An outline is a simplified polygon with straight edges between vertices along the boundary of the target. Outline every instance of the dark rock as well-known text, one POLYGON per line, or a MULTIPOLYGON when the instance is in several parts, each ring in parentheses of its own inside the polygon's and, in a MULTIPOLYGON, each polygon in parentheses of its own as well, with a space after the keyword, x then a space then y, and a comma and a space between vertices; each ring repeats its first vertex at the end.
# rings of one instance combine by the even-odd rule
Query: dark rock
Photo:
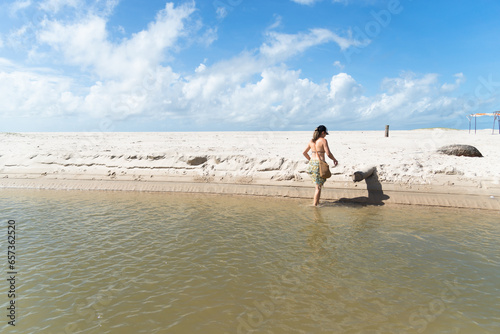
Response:
POLYGON ((147 158, 149 160, 160 160, 165 158, 165 155, 148 155, 147 158))
POLYGON ((188 165, 195 166, 200 165, 204 163, 208 160, 208 158, 204 156, 200 157, 195 157, 191 159, 190 158, 187 162, 188 165))
POLYGON ((478 149, 473 146, 467 145, 447 145, 449 146, 444 146, 438 149, 437 152, 444 154, 457 156, 478 157, 483 157, 483 156, 478 149))

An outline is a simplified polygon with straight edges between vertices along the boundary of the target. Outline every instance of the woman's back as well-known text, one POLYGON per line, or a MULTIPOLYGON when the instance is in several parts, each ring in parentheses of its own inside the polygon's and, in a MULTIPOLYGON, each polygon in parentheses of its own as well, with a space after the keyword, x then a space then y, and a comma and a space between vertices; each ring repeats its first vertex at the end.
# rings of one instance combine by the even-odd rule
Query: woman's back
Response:
POLYGON ((315 143, 312 139, 310 142, 310 146, 312 153, 312 157, 321 160, 325 161, 325 154, 326 150, 325 149, 326 139, 322 138, 318 138, 315 143))

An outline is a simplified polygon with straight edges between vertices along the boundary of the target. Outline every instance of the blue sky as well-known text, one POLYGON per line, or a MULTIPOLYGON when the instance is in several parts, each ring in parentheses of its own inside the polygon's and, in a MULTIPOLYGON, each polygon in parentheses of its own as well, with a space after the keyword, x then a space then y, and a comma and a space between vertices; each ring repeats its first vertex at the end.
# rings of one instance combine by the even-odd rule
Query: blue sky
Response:
MULTIPOLYGON (((0 11, 0 131, 225 131, 248 130, 311 130, 320 123, 337 130, 383 129, 386 123, 393 129, 436 127, 468 128, 467 114, 500 110, 500 19, 500 3, 495 0, 460 1, 386 0, 212 0, 205 1, 69 0, 17 0, 1 2, 0 11)), ((479 127, 491 128, 492 118, 478 119, 479 127)))

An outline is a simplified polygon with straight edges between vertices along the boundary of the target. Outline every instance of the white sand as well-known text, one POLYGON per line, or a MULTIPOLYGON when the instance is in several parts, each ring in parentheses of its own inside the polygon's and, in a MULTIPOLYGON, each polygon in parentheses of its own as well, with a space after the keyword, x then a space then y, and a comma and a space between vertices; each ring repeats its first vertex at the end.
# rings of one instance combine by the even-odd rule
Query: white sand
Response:
MULTIPOLYGON (((302 153, 312 134, 312 132, 215 132, 191 133, 0 133, 2 145, 0 152, 0 187, 20 187, 37 188, 215 192, 312 198, 313 185, 306 171, 307 165, 302 153)), ((432 129, 431 130, 391 131, 389 139, 384 137, 384 131, 331 132, 327 138, 333 153, 340 163, 333 171, 333 177, 326 183, 322 198, 328 203, 343 198, 372 202, 373 197, 368 194, 367 182, 353 183, 351 174, 365 166, 377 166, 378 192, 382 192, 387 196, 375 202, 475 207, 495 210, 500 209, 500 137, 498 133, 492 135, 490 130, 482 130, 475 134, 467 131, 432 129), (449 144, 464 144, 476 146, 484 158, 456 157, 436 153, 437 148, 449 144)))

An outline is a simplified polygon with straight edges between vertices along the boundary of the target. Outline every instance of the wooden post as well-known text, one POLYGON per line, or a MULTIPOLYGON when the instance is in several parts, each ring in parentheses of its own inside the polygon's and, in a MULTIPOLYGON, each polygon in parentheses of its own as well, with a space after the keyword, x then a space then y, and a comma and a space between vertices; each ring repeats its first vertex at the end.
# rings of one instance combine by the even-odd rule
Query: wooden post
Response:
POLYGON ((389 137, 389 125, 386 125, 385 128, 385 137, 389 137))
POLYGON ((352 178, 354 182, 358 182, 363 180, 371 176, 375 170, 375 167, 369 167, 365 168, 361 169, 363 170, 357 171, 352 175, 352 178))

